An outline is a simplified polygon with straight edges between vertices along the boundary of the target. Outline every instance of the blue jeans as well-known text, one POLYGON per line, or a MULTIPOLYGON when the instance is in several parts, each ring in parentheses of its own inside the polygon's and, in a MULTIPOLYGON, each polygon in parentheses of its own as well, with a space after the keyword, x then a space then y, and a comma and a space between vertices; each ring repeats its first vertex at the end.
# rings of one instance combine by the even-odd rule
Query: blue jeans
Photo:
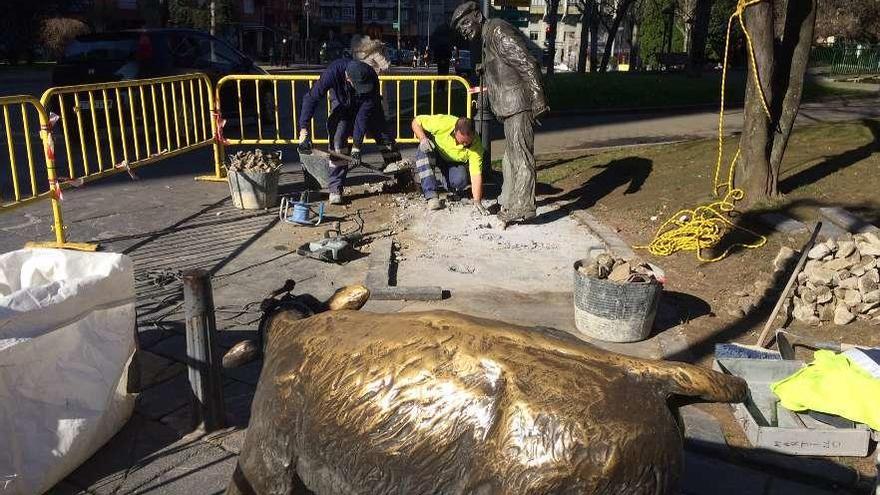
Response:
POLYGON ((426 199, 437 197, 438 181, 445 182, 446 191, 460 194, 468 187, 469 180, 467 164, 458 162, 446 162, 438 152, 434 151, 427 153, 417 150, 416 155, 416 174, 420 183, 423 194, 426 199))

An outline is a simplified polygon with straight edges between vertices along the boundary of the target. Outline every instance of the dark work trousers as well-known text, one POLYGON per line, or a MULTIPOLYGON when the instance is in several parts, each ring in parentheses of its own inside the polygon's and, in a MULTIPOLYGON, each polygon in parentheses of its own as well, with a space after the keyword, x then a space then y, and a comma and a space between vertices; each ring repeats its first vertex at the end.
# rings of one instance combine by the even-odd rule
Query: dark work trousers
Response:
MULTIPOLYGON (((328 134, 331 138, 331 149, 339 153, 348 155, 350 150, 348 140, 352 137, 354 121, 354 111, 348 108, 338 107, 333 110, 328 118, 328 134)), ((402 159, 393 137, 387 129, 387 125, 380 107, 377 112, 373 112, 369 117, 367 125, 367 133, 375 139, 380 148, 385 166, 402 159)), ((329 193, 342 194, 350 164, 347 160, 329 158, 329 193)))
POLYGON ((512 115, 503 119, 504 132, 507 143, 502 161, 503 184, 499 204, 512 215, 517 216, 534 213, 536 209, 535 198, 536 169, 534 155, 534 127, 535 121, 531 112, 527 111, 512 115))
POLYGON ((445 182, 446 190, 460 195, 468 185, 469 180, 467 163, 447 162, 436 150, 425 154, 421 149, 416 151, 416 174, 421 186, 424 197, 430 199, 437 196, 438 182, 445 182))

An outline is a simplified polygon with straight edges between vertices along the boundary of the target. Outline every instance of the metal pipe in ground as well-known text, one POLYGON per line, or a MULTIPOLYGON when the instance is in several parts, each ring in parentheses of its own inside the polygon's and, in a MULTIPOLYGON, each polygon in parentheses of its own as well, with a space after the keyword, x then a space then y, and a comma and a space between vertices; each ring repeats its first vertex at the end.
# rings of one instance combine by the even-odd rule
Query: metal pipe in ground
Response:
POLYGON ((192 420, 194 428, 201 425, 207 432, 225 427, 225 413, 220 366, 221 358, 216 341, 216 326, 210 274, 202 268, 183 272, 184 302, 186 329, 188 376, 192 394, 192 420))

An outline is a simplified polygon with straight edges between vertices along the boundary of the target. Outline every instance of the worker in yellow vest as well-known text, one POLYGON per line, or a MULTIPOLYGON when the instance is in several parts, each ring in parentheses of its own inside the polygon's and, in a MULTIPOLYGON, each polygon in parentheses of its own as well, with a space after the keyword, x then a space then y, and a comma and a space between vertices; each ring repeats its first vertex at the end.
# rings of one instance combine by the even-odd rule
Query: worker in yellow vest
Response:
POLYGON ((462 196, 470 182, 474 207, 482 215, 490 214, 482 204, 482 163, 483 148, 480 138, 475 134, 473 120, 444 114, 418 115, 413 120, 411 126, 415 136, 420 141, 416 156, 416 173, 429 210, 437 210, 442 208, 438 195, 438 181, 445 182, 446 189, 454 198, 462 196))

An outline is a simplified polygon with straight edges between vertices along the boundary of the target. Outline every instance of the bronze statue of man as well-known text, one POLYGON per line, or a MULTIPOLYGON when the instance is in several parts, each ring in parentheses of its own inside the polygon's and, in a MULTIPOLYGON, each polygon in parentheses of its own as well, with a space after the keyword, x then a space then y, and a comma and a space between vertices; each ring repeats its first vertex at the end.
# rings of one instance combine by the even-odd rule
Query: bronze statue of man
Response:
POLYGON ((504 20, 484 18, 476 2, 468 1, 456 7, 450 23, 466 40, 474 40, 479 34, 482 46, 482 78, 486 87, 492 111, 503 124, 507 144, 502 163, 503 180, 502 193, 499 199, 502 209, 498 216, 505 224, 515 221, 532 219, 536 215, 535 194, 534 126, 536 119, 549 111, 544 91, 540 64, 528 49, 526 40, 522 33, 504 20))

